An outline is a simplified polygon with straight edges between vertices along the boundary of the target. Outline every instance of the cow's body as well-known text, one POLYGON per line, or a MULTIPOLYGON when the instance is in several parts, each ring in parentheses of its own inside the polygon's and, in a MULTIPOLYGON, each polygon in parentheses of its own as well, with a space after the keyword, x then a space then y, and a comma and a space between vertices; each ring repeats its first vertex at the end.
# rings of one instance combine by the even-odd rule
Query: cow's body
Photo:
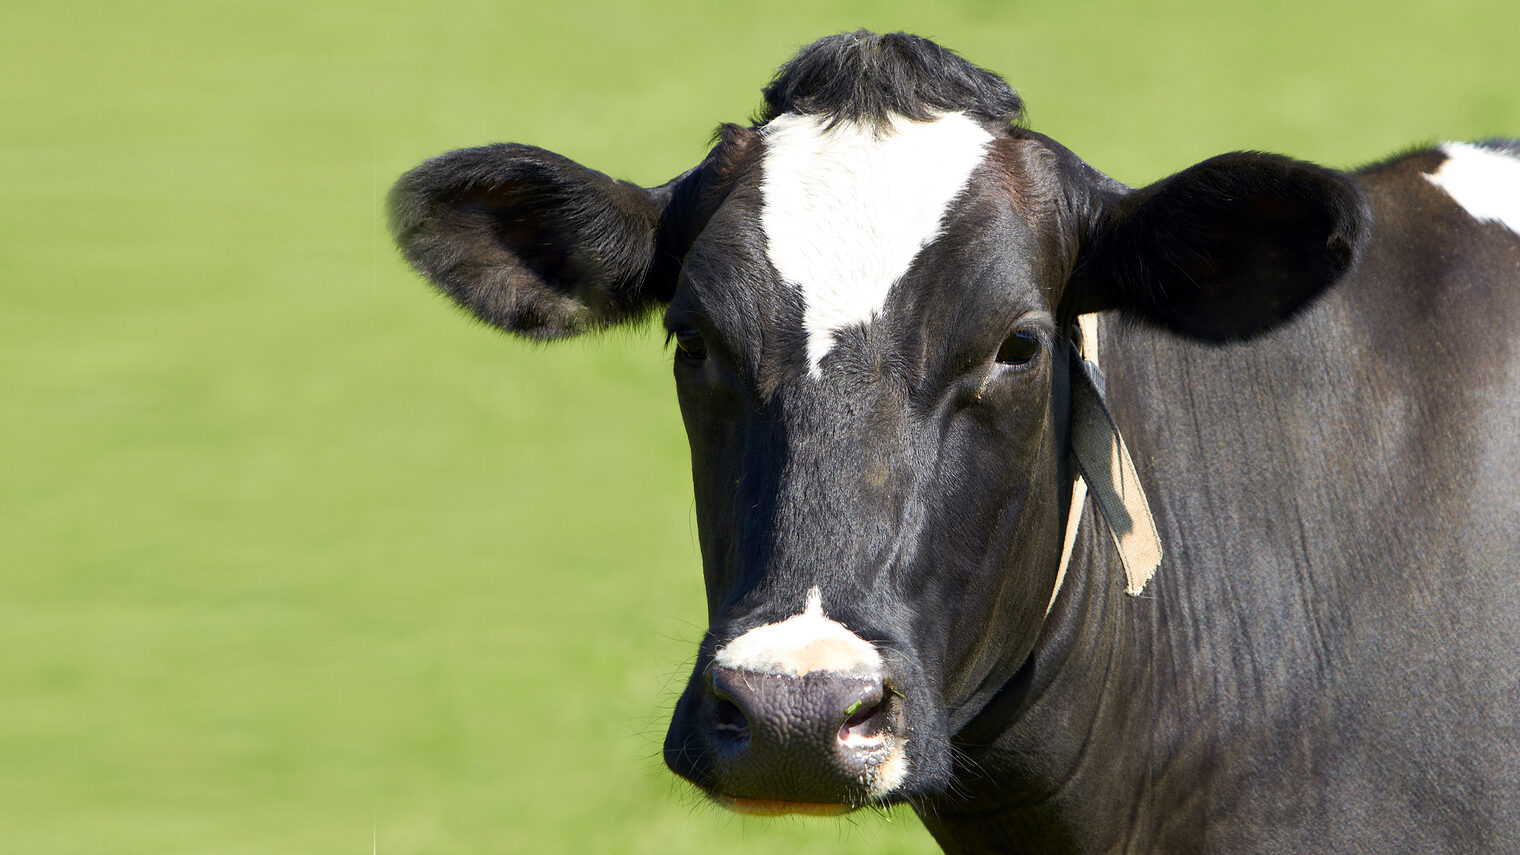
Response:
POLYGON ((1000 774, 976 779, 967 802, 925 816, 950 851, 996 849, 995 841, 1042 840, 1031 851, 1496 852, 1520 850, 1520 490, 1520 238, 1497 223, 1480 223, 1424 178, 1443 158, 1427 151, 1358 174, 1377 224, 1360 267, 1295 321, 1259 339, 1223 348, 1194 343, 1145 327, 1108 322, 1102 350, 1110 404, 1139 465, 1169 555, 1144 597, 1126 598, 1111 547, 1089 511, 1069 579, 1032 663, 1052 662, 1049 697, 998 718, 1017 722, 985 756, 965 747, 975 764, 1038 770, 1008 786, 1000 774), (996 792, 1005 787, 1010 810, 1000 818, 996 792))
POLYGON ((647 192, 525 146, 463 151, 420 166, 396 190, 396 232, 413 263, 484 319, 526 335, 559 337, 665 305, 693 462, 712 625, 666 744, 666 762, 721 802, 751 813, 824 813, 908 800, 948 851, 1513 851, 1520 840, 1520 492, 1512 463, 1520 454, 1520 159, 1512 145, 1454 146, 1409 155, 1349 177, 1268 155, 1226 155, 1137 192, 1107 180, 1050 139, 1007 125, 1021 105, 1001 81, 920 40, 859 34, 821 41, 780 72, 757 129, 729 128, 699 169, 647 192), (1088 503, 1058 589, 1080 371, 1070 356, 1077 314, 1105 309, 1099 346, 1110 409, 1134 456, 1167 556, 1143 597, 1131 597, 1105 522, 1088 503))

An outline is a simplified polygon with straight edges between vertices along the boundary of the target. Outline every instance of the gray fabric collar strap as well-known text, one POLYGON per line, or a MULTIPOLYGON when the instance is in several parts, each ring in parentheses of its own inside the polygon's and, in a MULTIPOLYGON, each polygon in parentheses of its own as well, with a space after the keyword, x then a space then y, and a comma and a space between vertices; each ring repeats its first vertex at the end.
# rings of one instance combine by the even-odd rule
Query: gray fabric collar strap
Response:
POLYGON ((1095 314, 1079 317, 1081 331, 1078 356, 1079 369, 1071 371, 1071 440, 1076 474, 1056 582, 1047 611, 1047 615, 1064 583, 1086 499, 1090 493, 1111 534, 1126 576, 1126 594, 1139 596, 1163 559, 1160 538, 1133 461, 1105 403, 1103 375, 1098 364, 1098 326, 1095 314))

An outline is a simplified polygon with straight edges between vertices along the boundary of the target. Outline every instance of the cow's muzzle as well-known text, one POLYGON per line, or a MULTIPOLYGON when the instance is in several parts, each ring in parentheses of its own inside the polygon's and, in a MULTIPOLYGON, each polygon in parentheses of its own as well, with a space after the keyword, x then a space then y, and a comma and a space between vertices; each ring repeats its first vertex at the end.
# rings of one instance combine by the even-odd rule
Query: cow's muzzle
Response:
POLYGON ((882 801, 902 781, 907 771, 904 700, 883 674, 815 672, 802 675, 766 673, 716 665, 710 665, 690 689, 666 742, 666 760, 673 770, 704 787, 715 800, 739 812, 766 815, 788 813, 831 814, 882 801))

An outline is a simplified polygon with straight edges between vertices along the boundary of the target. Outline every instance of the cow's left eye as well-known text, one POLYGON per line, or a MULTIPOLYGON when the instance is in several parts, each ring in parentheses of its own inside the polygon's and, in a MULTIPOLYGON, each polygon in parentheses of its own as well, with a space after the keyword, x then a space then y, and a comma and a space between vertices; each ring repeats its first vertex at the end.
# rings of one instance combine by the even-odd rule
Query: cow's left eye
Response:
POLYGON ((1004 340, 996 356, 996 361, 1001 364, 1014 366, 1027 364, 1038 354, 1040 347, 1040 340, 1035 334, 1024 332, 1015 332, 1004 340))
POLYGON ((694 328, 687 326, 678 326, 671 331, 670 337, 674 339, 677 348, 681 356, 694 360, 700 360, 705 358, 707 354, 706 344, 702 337, 694 328))

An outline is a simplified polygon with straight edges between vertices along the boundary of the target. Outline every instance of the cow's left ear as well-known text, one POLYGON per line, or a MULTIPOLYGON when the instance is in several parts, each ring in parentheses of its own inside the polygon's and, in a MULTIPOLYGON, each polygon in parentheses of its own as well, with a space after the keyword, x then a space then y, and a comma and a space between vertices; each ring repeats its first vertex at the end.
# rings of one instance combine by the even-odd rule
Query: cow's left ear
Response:
POLYGON ((1215 342, 1245 339, 1266 331, 1295 314, 1355 265, 1370 232, 1371 217, 1365 198, 1347 175, 1269 153, 1234 153, 1215 157, 1142 189, 1101 199, 1091 233, 1084 242, 1063 301, 1063 312, 1072 315, 1115 308, 1183 335, 1215 342))
POLYGON ((402 177, 390 192, 391 229, 406 259, 441 290, 485 322, 520 335, 542 339, 560 338, 632 320, 671 298, 678 269, 683 227, 671 224, 682 178, 650 190, 614 179, 551 152, 526 145, 502 144, 455 151, 425 162, 402 177))

